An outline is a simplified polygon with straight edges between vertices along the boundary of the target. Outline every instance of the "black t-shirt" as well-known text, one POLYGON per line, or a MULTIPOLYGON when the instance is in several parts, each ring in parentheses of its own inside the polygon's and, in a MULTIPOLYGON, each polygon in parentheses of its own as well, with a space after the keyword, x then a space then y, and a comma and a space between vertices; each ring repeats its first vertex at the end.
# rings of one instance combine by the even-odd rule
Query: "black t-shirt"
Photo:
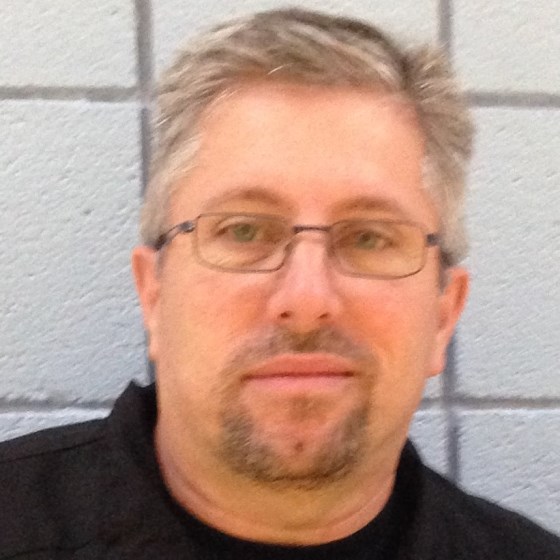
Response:
POLYGON ((524 518, 483 500, 468 495, 423 465, 411 444, 407 444, 401 457, 394 491, 386 507, 370 524, 346 539, 312 547, 282 547, 248 542, 225 535, 202 523, 176 504, 163 483, 155 458, 152 436, 157 412, 154 388, 131 385, 118 400, 109 418, 45 431, 0 444, 0 559, 37 560, 122 560, 291 559, 313 559, 478 560, 560 560, 560 540, 524 518))

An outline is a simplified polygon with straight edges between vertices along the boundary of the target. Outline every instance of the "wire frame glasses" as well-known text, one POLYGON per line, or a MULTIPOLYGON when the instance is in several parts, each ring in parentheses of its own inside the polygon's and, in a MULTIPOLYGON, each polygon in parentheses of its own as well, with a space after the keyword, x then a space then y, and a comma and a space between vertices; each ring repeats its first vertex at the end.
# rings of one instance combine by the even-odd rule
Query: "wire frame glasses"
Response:
POLYGON ((191 234, 194 252, 201 263, 215 269, 234 272, 271 272, 281 268, 289 256, 297 235, 306 231, 323 232, 326 236, 328 253, 338 270, 345 274, 359 277, 402 278, 418 273, 425 266, 428 247, 440 245, 437 233, 427 233, 421 225, 412 222, 391 220, 343 220, 327 226, 317 225, 294 225, 283 217, 261 214, 237 213, 208 213, 176 225, 160 236, 154 245, 154 249, 159 250, 172 241, 179 234, 191 234))

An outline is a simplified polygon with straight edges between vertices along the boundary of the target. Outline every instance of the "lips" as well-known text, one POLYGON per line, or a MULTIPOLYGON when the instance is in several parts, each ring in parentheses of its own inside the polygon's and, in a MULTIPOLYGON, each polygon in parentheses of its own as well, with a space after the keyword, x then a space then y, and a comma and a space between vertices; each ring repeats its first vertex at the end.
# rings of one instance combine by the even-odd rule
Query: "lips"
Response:
POLYGON ((287 388, 304 390, 309 389, 335 387, 347 382, 356 375, 356 367, 351 361, 335 355, 325 354, 303 354, 299 355, 281 355, 260 363, 249 371, 244 377, 244 381, 265 387, 278 389, 287 388))

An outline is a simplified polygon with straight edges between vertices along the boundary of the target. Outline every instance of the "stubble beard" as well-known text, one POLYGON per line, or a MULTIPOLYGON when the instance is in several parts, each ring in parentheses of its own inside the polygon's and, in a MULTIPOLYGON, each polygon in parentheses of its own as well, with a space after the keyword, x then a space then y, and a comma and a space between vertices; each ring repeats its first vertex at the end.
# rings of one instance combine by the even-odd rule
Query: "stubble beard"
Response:
MULTIPOLYGON (((283 488, 289 487, 313 489, 322 487, 345 478, 356 468, 367 453, 369 416, 371 408, 372 384, 376 369, 376 359, 369 349, 357 344, 332 327, 326 327, 301 336, 285 330, 276 328, 243 341, 229 361, 229 366, 222 372, 221 403, 221 433, 216 451, 222 462, 236 472, 256 482, 283 488), (322 443, 310 442, 303 437, 290 442, 292 449, 289 457, 277 450, 257 419, 253 417, 243 400, 235 381, 239 374, 255 363, 285 352, 331 352, 350 359, 363 365, 362 393, 358 400, 328 432, 321 434, 322 443), (297 457, 305 459, 298 462, 297 457)), ((295 396, 284 403, 289 419, 302 422, 324 418, 328 420, 329 408, 333 403, 325 403, 318 396, 295 396)))
MULTIPOLYGON (((363 457, 365 448, 369 406, 365 402, 350 410, 342 420, 330 430, 328 436, 322 438, 323 442, 311 452, 307 449, 309 443, 302 440, 292 442, 294 455, 306 456, 303 464, 296 466, 291 458, 279 453, 259 428, 248 412, 231 403, 224 410, 222 421, 222 438, 220 448, 221 459, 234 471, 256 482, 281 488, 292 488, 313 490, 329 485, 350 475, 363 457)), ((294 410, 307 409, 313 406, 305 397, 300 397, 289 404, 294 410)))

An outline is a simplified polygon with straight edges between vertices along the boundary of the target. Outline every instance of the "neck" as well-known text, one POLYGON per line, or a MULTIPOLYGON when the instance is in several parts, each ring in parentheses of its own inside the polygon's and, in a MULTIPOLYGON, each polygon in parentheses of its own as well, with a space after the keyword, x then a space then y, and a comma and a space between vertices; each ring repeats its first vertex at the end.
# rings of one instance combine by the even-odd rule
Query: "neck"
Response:
POLYGON ((204 522, 223 532, 242 539, 273 544, 292 545, 316 545, 344 538, 363 528, 381 512, 389 499, 394 483, 400 448, 393 454, 393 460, 378 461, 375 465, 359 468, 342 480, 315 487, 279 485, 256 482, 236 473, 207 456, 186 451, 176 444, 159 421, 155 433, 156 452, 163 478, 171 494, 180 505, 204 522))

